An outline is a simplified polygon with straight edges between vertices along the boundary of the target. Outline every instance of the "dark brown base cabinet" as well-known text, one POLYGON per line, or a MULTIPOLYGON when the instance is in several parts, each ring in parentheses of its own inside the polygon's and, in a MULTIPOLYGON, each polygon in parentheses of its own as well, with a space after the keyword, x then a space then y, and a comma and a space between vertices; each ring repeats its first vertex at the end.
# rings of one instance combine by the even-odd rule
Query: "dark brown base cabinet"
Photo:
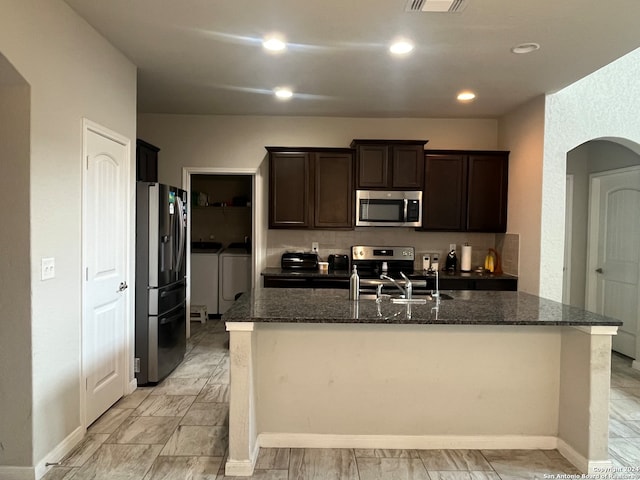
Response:
POLYGON ((507 222, 508 158, 510 152, 496 151, 475 151, 427 150, 425 156, 425 185, 423 197, 423 221, 422 230, 437 231, 465 231, 498 233, 506 232, 507 222))
POLYGON ((350 145, 356 150, 356 189, 421 190, 423 185, 424 167, 424 145, 428 142, 424 140, 407 141, 403 140, 376 140, 354 139, 350 145))
MULTIPOLYGON (((306 276, 302 274, 288 276, 263 274, 263 286, 266 288, 322 288, 345 289, 349 289, 349 280, 345 275, 345 278, 323 277, 316 275, 310 275, 306 276)), ((441 290, 486 290, 517 291, 517 277, 510 276, 498 277, 472 278, 467 279, 458 277, 454 278, 447 278, 446 273, 440 276, 439 286, 441 290)), ((435 288, 433 277, 428 282, 428 288, 435 288)), ((417 292, 418 297, 421 294, 417 292)))
POLYGON ((353 191, 353 154, 352 149, 322 148, 267 147, 269 154, 269 228, 352 229, 354 224, 353 191))

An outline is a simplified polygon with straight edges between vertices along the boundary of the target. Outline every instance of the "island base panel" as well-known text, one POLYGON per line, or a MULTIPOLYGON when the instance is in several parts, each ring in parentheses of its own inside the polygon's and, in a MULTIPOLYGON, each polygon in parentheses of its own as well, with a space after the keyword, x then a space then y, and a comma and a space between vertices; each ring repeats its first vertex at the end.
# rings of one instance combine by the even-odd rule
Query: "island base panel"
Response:
POLYGON ((309 324, 275 323, 252 323, 253 331, 234 331, 234 326, 246 327, 246 322, 228 323, 231 339, 230 459, 226 468, 235 475, 250 474, 259 447, 424 448, 557 448, 583 472, 607 465, 607 438, 602 438, 602 425, 608 421, 608 411, 590 407, 608 401, 610 352, 605 347, 610 334, 594 335, 590 328, 524 326, 309 324), (604 396, 598 386, 606 383, 604 396))

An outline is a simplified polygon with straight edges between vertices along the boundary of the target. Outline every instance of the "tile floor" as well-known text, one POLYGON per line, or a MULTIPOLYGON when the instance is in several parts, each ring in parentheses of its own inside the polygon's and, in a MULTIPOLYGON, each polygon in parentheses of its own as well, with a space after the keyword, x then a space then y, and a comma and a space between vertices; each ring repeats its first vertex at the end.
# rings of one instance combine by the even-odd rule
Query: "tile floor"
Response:
MULTIPOLYGON (((229 367, 228 338, 221 321, 211 320, 204 324, 192 323, 192 336, 188 344, 186 360, 164 381, 155 387, 141 388, 118 402, 91 426, 83 442, 57 466, 47 473, 43 480, 226 480, 224 469, 228 432, 229 367)), ((469 480, 548 479, 559 474, 578 474, 577 470, 556 451, 488 450, 377 450, 355 449, 261 449, 253 478, 263 480, 405 480, 469 480)), ((611 458, 616 466, 640 467, 640 372, 631 368, 629 359, 614 354, 612 374, 610 445, 611 458)), ((640 478, 640 471, 637 476, 626 474, 617 478, 640 478)))

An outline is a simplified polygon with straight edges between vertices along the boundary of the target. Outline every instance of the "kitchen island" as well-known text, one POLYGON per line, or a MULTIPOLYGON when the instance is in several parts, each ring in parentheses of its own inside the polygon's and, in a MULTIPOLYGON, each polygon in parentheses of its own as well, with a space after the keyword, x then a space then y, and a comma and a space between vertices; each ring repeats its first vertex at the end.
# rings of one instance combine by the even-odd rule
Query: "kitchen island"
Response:
POLYGON ((324 289, 259 289, 244 295, 223 317, 230 335, 231 373, 229 455, 226 465, 226 475, 251 475, 260 447, 422 449, 458 448, 463 449, 557 449, 584 473, 608 467, 608 415, 611 339, 621 322, 520 292, 480 291, 446 291, 452 299, 418 305, 404 305, 365 299, 355 302, 348 300, 348 291, 324 289))

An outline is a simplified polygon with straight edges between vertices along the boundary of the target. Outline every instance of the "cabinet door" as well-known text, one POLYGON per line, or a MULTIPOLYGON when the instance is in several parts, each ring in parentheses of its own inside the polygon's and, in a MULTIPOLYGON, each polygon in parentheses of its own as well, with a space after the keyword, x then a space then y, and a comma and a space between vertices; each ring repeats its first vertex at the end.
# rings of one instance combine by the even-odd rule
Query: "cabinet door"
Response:
POLYGON ((387 188, 389 185, 389 147, 385 145, 365 145, 357 145, 357 188, 362 189, 370 189, 387 188))
POLYGON ((467 230, 483 232, 505 232, 507 224, 507 196, 508 174, 508 152, 491 154, 470 154, 468 158, 468 186, 467 209, 467 230))
POLYGON ((309 155, 305 153, 272 153, 270 157, 269 210, 269 228, 310 228, 310 209, 309 205, 310 175, 310 166, 309 155))
POLYGON ((420 145, 393 145, 392 150, 391 187, 395 189, 422 189, 424 174, 424 148, 420 145))
POLYGON ((353 155, 344 153, 316 153, 313 155, 314 161, 314 227, 319 228, 352 228, 354 220, 353 211, 353 155))
POLYGON ((148 143, 138 139, 137 141, 136 156, 136 181, 154 182, 158 182, 158 156, 159 148, 148 143))
POLYGON ((426 154, 425 186, 423 196, 423 213, 422 228, 427 230, 458 231, 465 229, 466 186, 467 170, 467 160, 465 155, 447 154, 426 154))

